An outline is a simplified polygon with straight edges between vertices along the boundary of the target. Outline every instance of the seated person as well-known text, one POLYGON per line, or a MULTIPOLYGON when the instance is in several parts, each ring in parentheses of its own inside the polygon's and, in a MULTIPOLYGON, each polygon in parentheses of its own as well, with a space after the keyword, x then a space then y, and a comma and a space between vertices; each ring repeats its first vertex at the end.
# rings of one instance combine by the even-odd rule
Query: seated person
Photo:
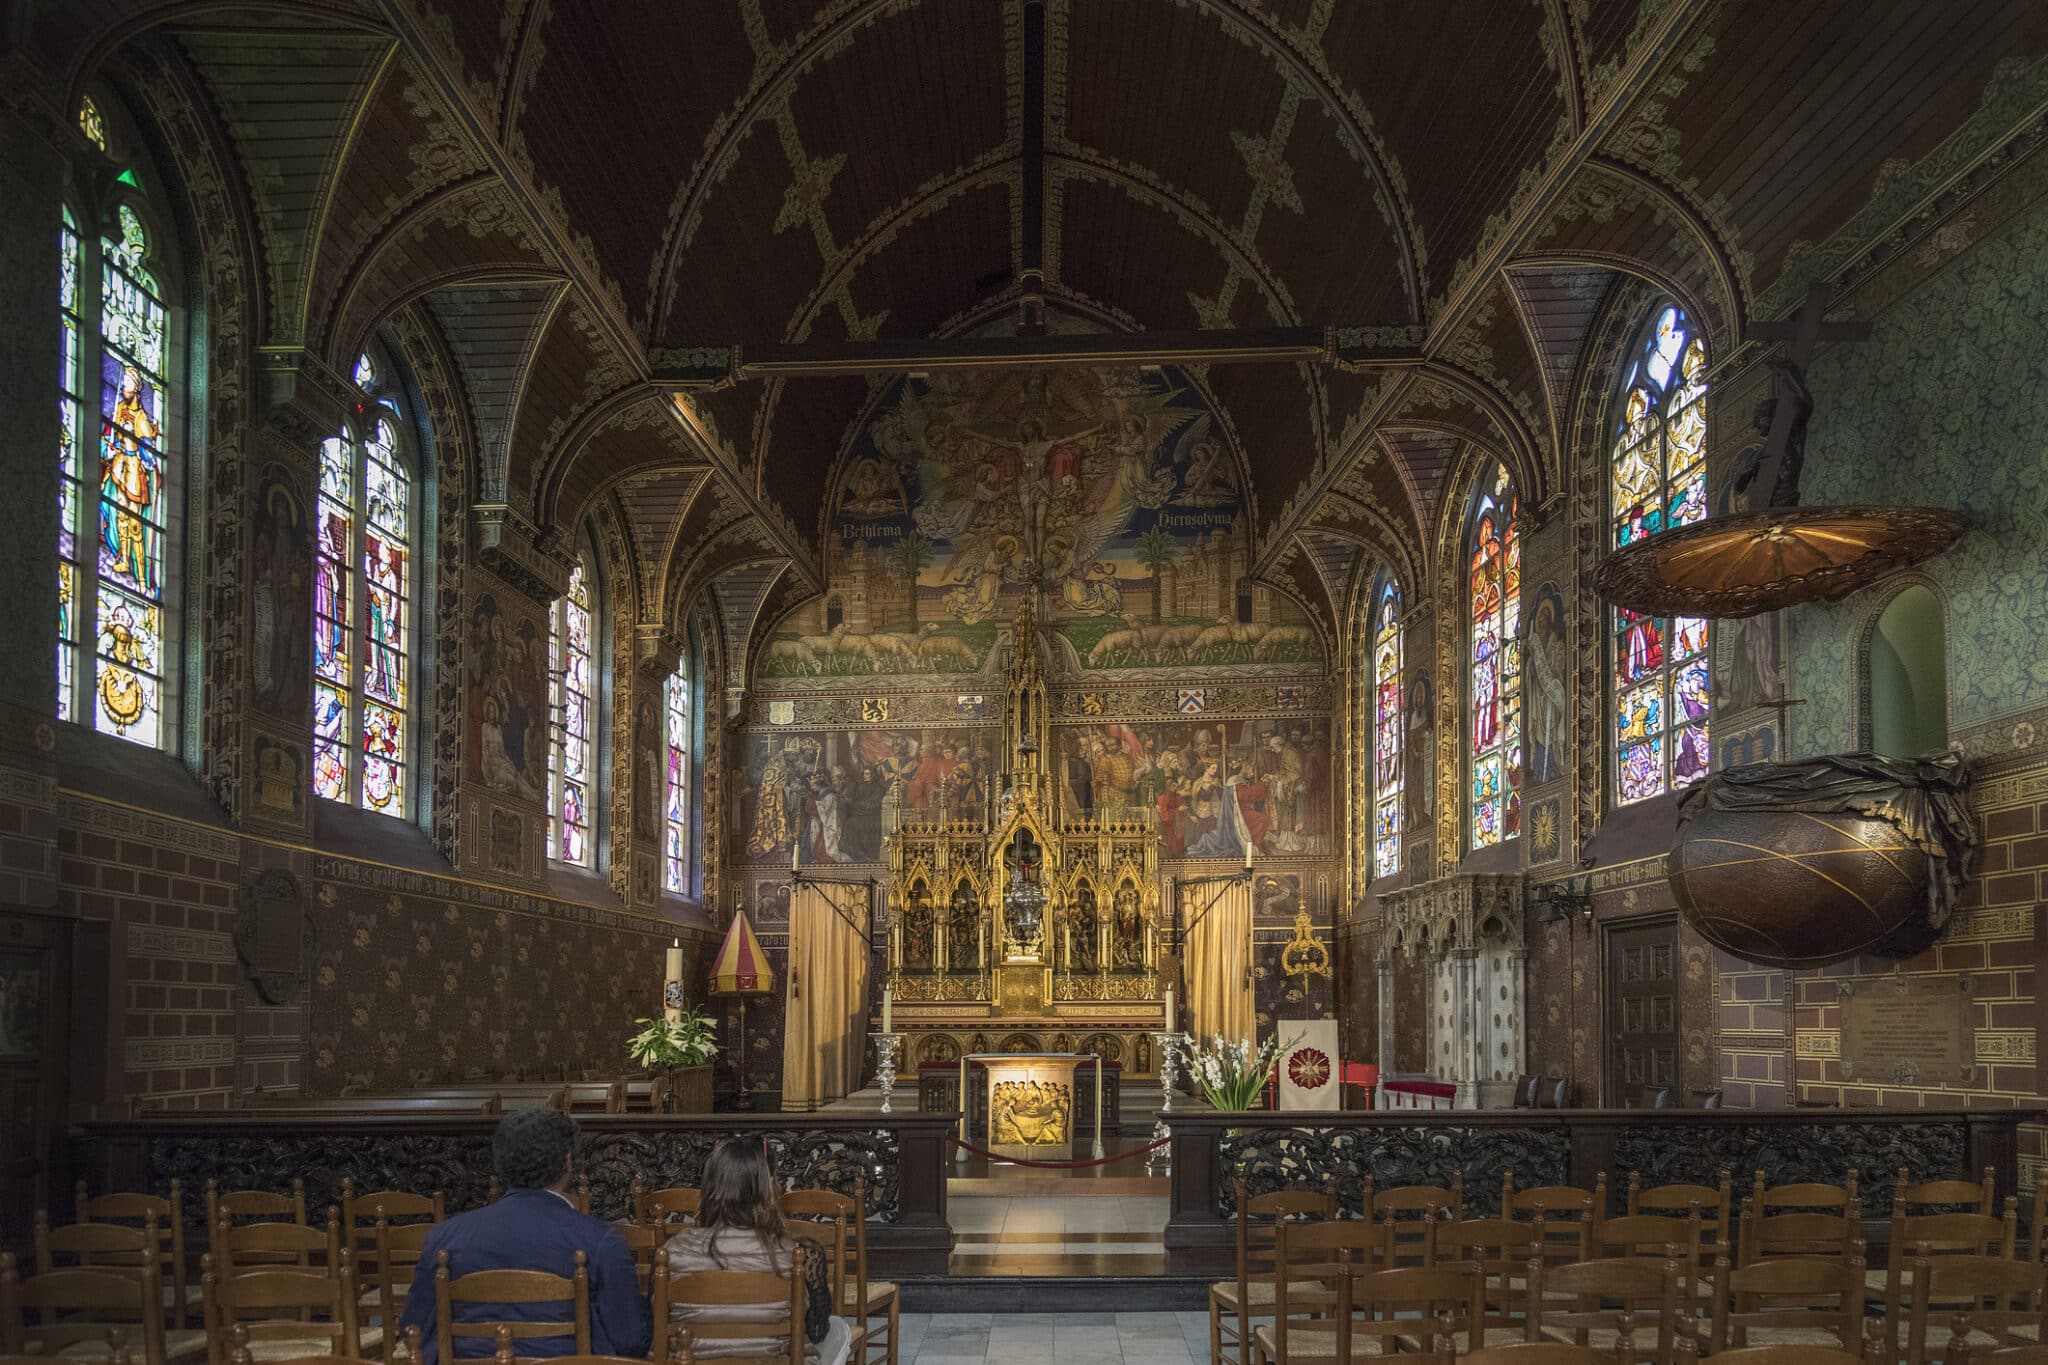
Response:
MULTIPOLYGON (((779 1211, 775 1181, 763 1141, 755 1137, 722 1139, 708 1158, 702 1178, 700 1211, 695 1225, 683 1229, 665 1245, 670 1278, 713 1270, 771 1272, 786 1279, 791 1273, 796 1240, 779 1211)), ((851 1349, 851 1332, 846 1320, 832 1315, 830 1252, 804 1238, 805 1258, 807 1357, 824 1365, 843 1365, 851 1349)), ((671 1322, 759 1322, 766 1325, 787 1323, 787 1307, 721 1306, 674 1301, 670 1311, 671 1322)), ((775 1354, 775 1340, 766 1337, 755 1339, 706 1340, 695 1343, 695 1359, 775 1354)))
MULTIPOLYGON (((607 1223, 579 1212, 567 1196, 577 1129, 569 1115, 548 1108, 508 1113, 499 1124, 492 1139, 493 1162, 507 1192, 496 1202, 437 1224, 426 1240, 400 1324, 422 1329, 421 1365, 435 1365, 441 1344, 436 1341, 436 1274, 440 1252, 448 1253, 450 1279, 479 1271, 505 1269, 534 1270, 572 1277, 576 1251, 586 1253, 592 1353, 644 1357, 652 1344, 649 1307, 639 1290, 634 1263, 621 1235, 607 1223)), ((566 1301, 552 1304, 457 1304, 455 1321, 569 1321, 574 1310, 566 1301)), ((573 1336, 519 1338, 516 1349, 523 1358, 575 1354, 573 1336)), ((457 1356, 489 1358, 495 1345, 487 1336, 458 1337, 457 1356)))

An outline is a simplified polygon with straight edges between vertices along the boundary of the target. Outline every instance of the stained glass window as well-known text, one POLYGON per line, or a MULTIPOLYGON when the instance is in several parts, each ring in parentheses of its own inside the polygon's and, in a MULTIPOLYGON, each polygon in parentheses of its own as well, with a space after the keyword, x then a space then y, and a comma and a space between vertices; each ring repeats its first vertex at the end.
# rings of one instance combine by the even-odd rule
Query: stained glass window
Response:
POLYGON ((89 141, 103 152, 108 150, 107 134, 103 115, 91 95, 82 98, 78 116, 79 127, 89 141))
POLYGON ((172 738, 165 718, 167 654, 167 562, 175 450, 165 405, 169 323, 165 298, 153 269, 158 246, 133 204, 124 201, 114 210, 115 232, 88 237, 68 207, 61 211, 59 296, 60 368, 57 714, 135 742, 161 747, 172 738), (88 443, 96 443, 95 484, 88 486, 82 453, 88 443), (97 421, 88 385, 97 376, 97 421))
POLYGON ((1399 619, 1401 604, 1398 586, 1388 577, 1381 581, 1372 623, 1373 675, 1373 876, 1379 878, 1394 875, 1400 868, 1403 777, 1402 729, 1403 723, 1403 656, 1399 619))
POLYGON ((690 832, 689 827, 690 797, 689 787, 692 731, 689 701, 689 684, 685 668, 680 666, 667 682, 665 733, 666 776, 663 830, 665 889, 683 895, 689 891, 690 832))
POLYGON ((588 868, 592 864, 591 809, 594 758, 591 750, 593 654, 592 570, 587 552, 578 557, 566 595, 554 605, 550 636, 550 707, 553 731, 550 773, 549 854, 563 862, 588 868))
POLYGON ((1470 844, 1475 849, 1493 845, 1520 834, 1521 790, 1525 779, 1519 625, 1521 548, 1518 533, 1518 499, 1505 468, 1496 465, 1475 494, 1470 518, 1469 547, 1470 620, 1469 729, 1471 748, 1469 776, 1470 844))
MULTIPOLYGON (((1618 548, 1668 528, 1694 523, 1706 517, 1707 353, 1685 311, 1668 303, 1657 311, 1622 374, 1618 392, 1610 487, 1614 547, 1618 548)), ((1699 780, 1708 770, 1711 691, 1709 622, 1700 619, 1641 616, 1618 607, 1613 613, 1612 654, 1614 672, 1613 791, 1616 804, 1632 803, 1699 780)))
POLYGON ((410 793, 410 641, 413 568, 411 548, 412 483, 399 435, 406 422, 397 391, 371 355, 361 356, 353 375, 367 399, 339 434, 322 443, 314 577, 314 790, 322 797, 389 814, 406 815, 410 793))

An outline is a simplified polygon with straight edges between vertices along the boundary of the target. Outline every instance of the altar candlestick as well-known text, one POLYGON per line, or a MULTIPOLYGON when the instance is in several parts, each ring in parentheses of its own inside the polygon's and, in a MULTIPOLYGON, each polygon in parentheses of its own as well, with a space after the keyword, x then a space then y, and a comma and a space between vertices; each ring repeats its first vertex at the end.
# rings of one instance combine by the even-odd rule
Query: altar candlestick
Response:
POLYGON ((1252 845, 1248 839, 1245 845, 1244 869, 1249 872, 1253 866, 1253 850, 1252 845))
POLYGON ((977 924, 977 968, 987 966, 986 941, 986 924, 977 924))
POLYGON ((1073 965, 1072 932, 1071 926, 1063 926, 1064 960, 1071 971, 1073 965))
POLYGON ((1175 1009, 1175 994, 1172 988, 1168 987, 1164 994, 1165 1031, 1171 1033, 1177 1031, 1175 1009))
MULTIPOLYGON (((792 835, 791 867, 792 873, 798 872, 798 859, 800 840, 798 836, 792 835)), ((1249 852, 1247 858, 1247 866, 1249 866, 1249 852)))
POLYGON ((664 1014, 666 1020, 671 1023, 681 1021, 683 997, 683 954, 677 938, 665 953, 665 976, 663 988, 664 1014))
POLYGON ((893 1032, 893 989, 885 986, 882 993, 881 1022, 881 1032, 886 1035, 893 1032))

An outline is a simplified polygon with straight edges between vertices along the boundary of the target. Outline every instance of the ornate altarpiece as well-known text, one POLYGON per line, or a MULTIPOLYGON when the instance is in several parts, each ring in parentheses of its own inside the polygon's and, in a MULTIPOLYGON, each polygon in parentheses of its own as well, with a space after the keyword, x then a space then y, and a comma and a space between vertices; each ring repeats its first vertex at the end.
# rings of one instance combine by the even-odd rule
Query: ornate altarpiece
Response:
POLYGON ((1068 811, 1052 772, 1047 684, 1034 612, 1026 602, 1011 630, 1002 721, 1002 766, 985 815, 905 813, 887 840, 890 980, 894 990, 896 1027, 913 1035, 905 1052, 913 1065, 954 1061, 964 1052, 1037 1052, 1051 1039, 1056 1050, 1092 1051, 1136 1074, 1152 1071, 1148 1034, 1161 1028, 1159 845, 1156 812, 1146 808, 1068 811))
POLYGON ((1379 976, 1379 1060, 1382 1077, 1393 1077, 1397 972, 1422 972, 1427 1004, 1427 1053, 1431 1079, 1457 1082, 1457 1108, 1506 1107, 1515 1077, 1525 1069, 1526 896, 1524 876, 1459 873, 1383 894, 1383 932, 1376 964, 1379 976))

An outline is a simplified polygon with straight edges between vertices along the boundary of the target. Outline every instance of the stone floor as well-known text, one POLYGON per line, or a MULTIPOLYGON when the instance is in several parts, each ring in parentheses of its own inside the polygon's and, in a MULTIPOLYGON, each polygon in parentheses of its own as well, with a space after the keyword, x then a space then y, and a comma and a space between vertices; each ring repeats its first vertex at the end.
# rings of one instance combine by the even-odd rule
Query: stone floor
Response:
POLYGON ((1004 1365, 1188 1365, 1208 1360, 1207 1314, 1198 1311, 1177 1313, 957 1314, 906 1314, 902 1320, 903 1339, 898 1365, 967 1365, 970 1361, 1004 1365))

